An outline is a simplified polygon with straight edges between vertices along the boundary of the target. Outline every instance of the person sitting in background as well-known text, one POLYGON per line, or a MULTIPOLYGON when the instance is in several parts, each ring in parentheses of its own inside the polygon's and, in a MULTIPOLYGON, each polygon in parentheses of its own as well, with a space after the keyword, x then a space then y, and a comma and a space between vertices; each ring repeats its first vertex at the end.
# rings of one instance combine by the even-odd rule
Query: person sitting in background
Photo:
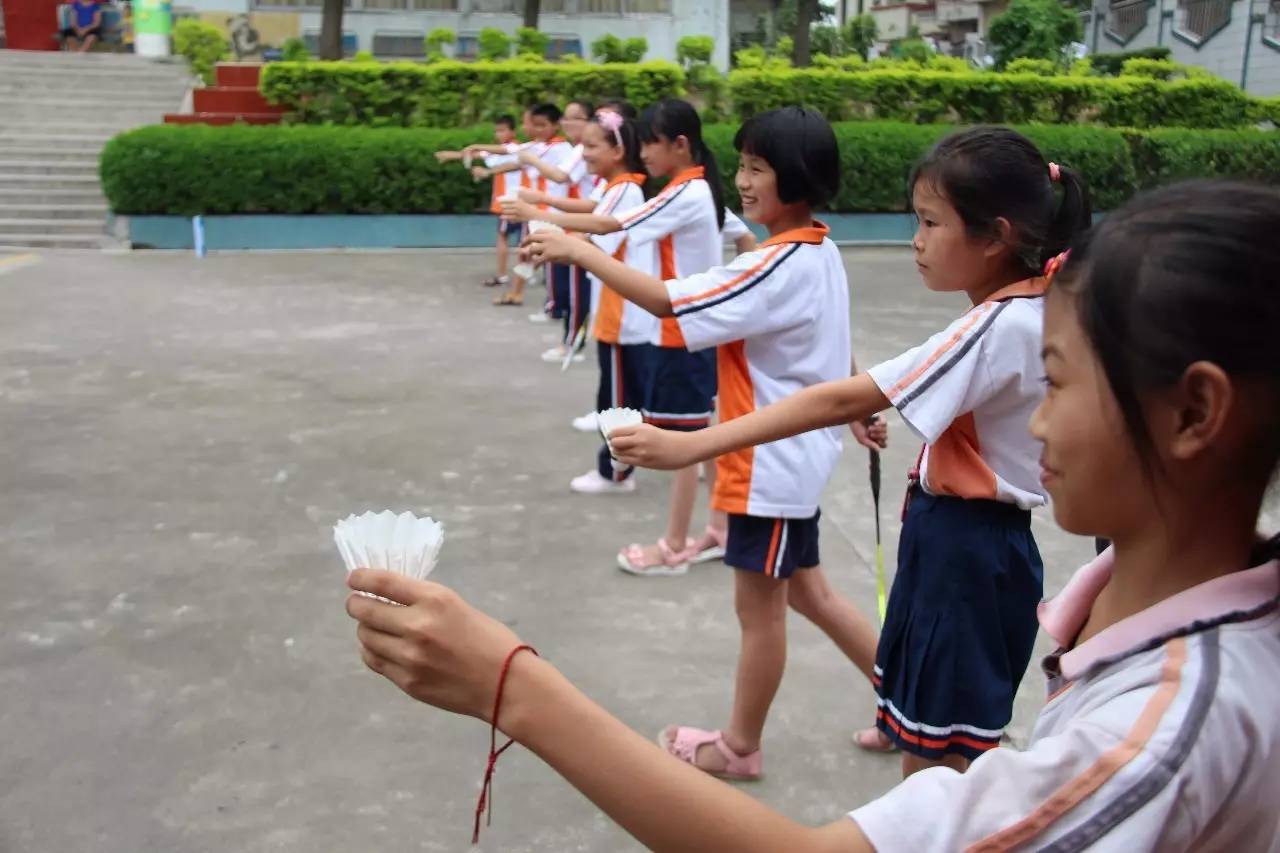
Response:
POLYGON ((102 36, 102 11, 97 0, 75 0, 70 4, 71 24, 59 33, 67 50, 74 48, 80 53, 87 52, 102 36))

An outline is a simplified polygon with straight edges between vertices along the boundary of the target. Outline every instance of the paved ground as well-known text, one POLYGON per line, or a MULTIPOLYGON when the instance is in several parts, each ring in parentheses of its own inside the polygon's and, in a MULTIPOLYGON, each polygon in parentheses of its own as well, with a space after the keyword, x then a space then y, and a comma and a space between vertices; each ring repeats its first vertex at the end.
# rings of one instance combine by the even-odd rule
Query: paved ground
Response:
MULTIPOLYGON (((537 359, 550 334, 519 311, 492 308, 477 282, 491 267, 483 252, 249 255, 55 255, 0 271, 0 628, 0 851, 318 851, 465 850, 488 734, 480 725, 417 706, 363 668, 356 654, 330 524, 352 510, 406 508, 444 520, 449 532, 437 577, 511 624, 604 704, 646 734, 672 721, 715 726, 726 721, 737 635, 727 569, 711 565, 683 579, 641 581, 613 569, 616 548, 659 533, 667 483, 649 473, 634 496, 595 500, 569 494, 566 481, 591 466, 596 443, 567 426, 594 401, 591 363, 562 374, 537 359)), ((826 821, 888 788, 898 775, 896 759, 859 754, 848 743, 849 730, 869 720, 873 693, 817 630, 794 619, 789 669, 767 731, 768 778, 750 792, 803 821, 826 821)), ((526 754, 514 752, 500 766, 494 822, 481 847, 493 851, 615 851, 635 847, 579 795, 526 754)), ((894 249, 846 252, 854 296, 855 349, 863 364, 897 353, 959 312, 960 301, 924 293, 906 255, 894 249)), ((823 559, 836 582, 871 613, 873 538, 865 454, 849 447, 824 502, 823 559)), ((888 554, 895 551, 902 478, 917 449, 899 423, 886 463, 888 554)), ((1036 518, 1052 592, 1091 548, 1036 518)), ((1042 693, 1033 669, 1019 697, 1014 736, 1024 737, 1042 693)))

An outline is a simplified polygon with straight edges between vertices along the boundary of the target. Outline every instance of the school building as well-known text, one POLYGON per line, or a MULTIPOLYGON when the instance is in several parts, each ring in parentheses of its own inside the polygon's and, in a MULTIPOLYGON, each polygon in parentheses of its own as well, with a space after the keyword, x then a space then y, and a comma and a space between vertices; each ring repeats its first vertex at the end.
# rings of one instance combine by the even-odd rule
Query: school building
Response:
POLYGON ((1091 53, 1110 53, 1157 46, 1169 47, 1175 62, 1202 67, 1256 95, 1280 96, 1280 0, 1096 0, 1092 13, 1086 15, 1086 39, 1091 53))

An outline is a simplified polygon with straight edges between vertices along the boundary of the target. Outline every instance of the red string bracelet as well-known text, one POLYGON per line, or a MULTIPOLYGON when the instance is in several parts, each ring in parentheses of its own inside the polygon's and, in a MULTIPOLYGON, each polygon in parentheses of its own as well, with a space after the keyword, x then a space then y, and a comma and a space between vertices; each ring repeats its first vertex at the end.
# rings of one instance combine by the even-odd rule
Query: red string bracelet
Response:
POLYGON ((515 743, 514 739, 509 739, 500 749, 497 745, 498 722, 505 684, 514 658, 519 652, 528 651, 537 656, 537 651, 531 646, 522 644, 512 649, 505 658, 500 673, 491 722, 491 738, 490 749, 476 810, 472 844, 478 844, 482 815, 486 817, 486 826, 491 822, 492 783, 497 761, 500 755, 515 743))

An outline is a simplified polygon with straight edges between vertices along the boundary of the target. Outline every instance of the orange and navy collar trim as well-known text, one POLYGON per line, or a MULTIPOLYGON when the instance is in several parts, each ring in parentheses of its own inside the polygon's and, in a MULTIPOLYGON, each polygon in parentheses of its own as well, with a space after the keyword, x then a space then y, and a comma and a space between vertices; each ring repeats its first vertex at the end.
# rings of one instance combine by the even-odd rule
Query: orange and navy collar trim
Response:
POLYGON ((643 185, 649 176, 643 173, 622 173, 614 177, 607 182, 604 189, 606 191, 620 184, 627 183, 632 183, 638 185, 643 185))
POLYGON ((993 293, 985 299, 984 303, 1005 301, 1013 298, 1043 296, 1049 285, 1049 279, 1044 277, 1037 277, 1010 284, 993 293))
POLYGON ((698 179, 703 179, 705 176, 705 168, 702 166, 695 166, 681 172, 674 176, 664 188, 664 191, 669 190, 681 184, 698 179))
POLYGON ((813 220, 812 226, 791 229, 773 236, 761 243, 759 249, 783 243, 796 243, 819 244, 829 235, 829 227, 817 220, 813 220))

